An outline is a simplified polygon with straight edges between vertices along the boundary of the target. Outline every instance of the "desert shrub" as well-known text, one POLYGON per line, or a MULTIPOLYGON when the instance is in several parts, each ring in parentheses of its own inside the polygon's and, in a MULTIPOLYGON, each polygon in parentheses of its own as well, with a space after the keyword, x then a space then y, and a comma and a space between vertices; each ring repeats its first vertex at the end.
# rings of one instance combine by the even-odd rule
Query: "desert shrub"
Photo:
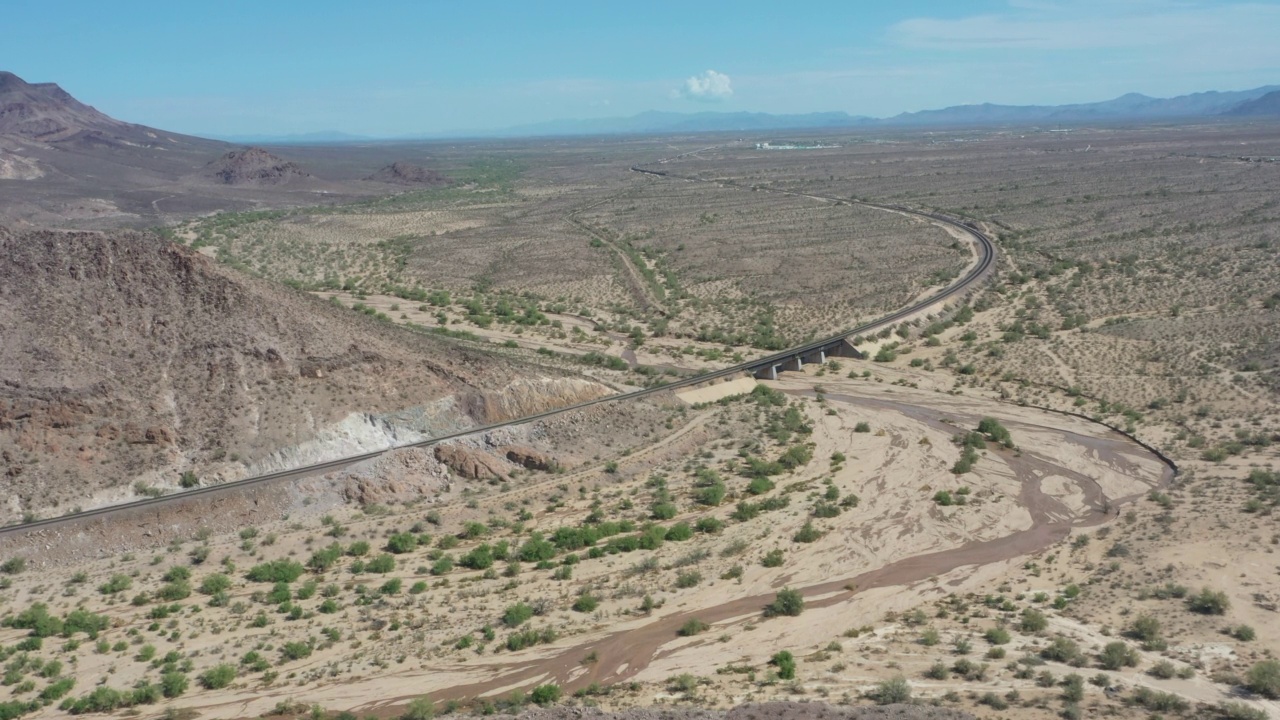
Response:
POLYGON ((115 594, 129 589, 132 585, 132 580, 127 575, 119 574, 114 574, 108 581, 99 586, 98 591, 103 594, 115 594))
POLYGON ((236 678, 237 674, 236 668, 232 665, 224 663, 214 666, 198 676, 198 680, 204 688, 213 690, 225 688, 236 678))
POLYGON ((1061 683, 1063 690, 1062 696, 1065 701, 1071 703, 1078 703, 1084 698, 1084 679, 1080 674, 1072 673, 1064 677, 1061 683))
POLYGON ((675 541, 684 541, 693 537, 693 529, 685 522, 680 522, 669 528, 666 535, 666 540, 675 541))
POLYGON ((882 681, 868 694, 877 704, 883 705, 907 703, 911 701, 911 687, 904 677, 899 676, 894 678, 882 681))
POLYGON ((552 704, 558 701, 561 696, 561 688, 555 684, 544 684, 536 687, 532 690, 529 697, 530 701, 540 706, 544 706, 552 704))
POLYGON ((519 626, 531 619, 534 613, 532 607, 525 603, 521 602, 507 608, 503 615, 502 620, 503 624, 509 627, 514 628, 519 626))
POLYGON ((1228 702, 1220 705, 1216 708, 1217 716, 1221 720, 1268 720, 1269 716, 1265 710, 1258 709, 1238 702, 1228 702))
POLYGON ((521 562, 538 562, 553 559, 556 554, 556 547, 544 539, 540 533, 534 533, 521 546, 518 555, 521 562))
POLYGON ((1047 660, 1077 665, 1082 663, 1082 656, 1078 645, 1068 638, 1057 635, 1047 647, 1041 650, 1040 655, 1047 660))
POLYGON ((232 583, 230 579, 227 575, 220 573, 214 573, 203 578, 199 590, 202 594, 211 595, 224 591, 230 588, 232 583))
POLYGON ((161 678, 160 687, 163 695, 167 698, 174 698, 180 696, 187 690, 189 683, 187 676, 184 673, 176 671, 162 673, 161 678))
POLYGON ((993 418, 985 417, 980 420, 977 429, 978 432, 983 434, 988 440, 1000 443, 1007 447, 1013 447, 1013 443, 1009 431, 993 418))
POLYGON ((1107 644, 1103 649, 1099 657, 1101 667, 1108 670, 1119 670, 1124 667, 1135 667, 1140 659, 1137 651, 1122 641, 1114 641, 1107 644))
POLYGON ((312 654, 313 648, 310 643, 298 641, 285 642, 281 647, 281 656, 286 661, 290 661, 302 659, 308 657, 312 654))
POLYGON ((353 542, 349 545, 345 552, 346 555, 354 557, 361 557, 367 555, 371 548, 370 544, 366 541, 361 540, 353 542))
POLYGON ((770 568, 779 567, 783 565, 783 550, 775 548, 766 553, 762 560, 762 566, 770 568))
POLYGON ((1223 615, 1230 606, 1229 600, 1225 593, 1220 591, 1215 591, 1205 586, 1201 592, 1187 599, 1187 606, 1191 611, 1202 614, 1223 615))
POLYGON ((1159 679, 1169 679, 1174 677, 1177 673, 1177 669, 1172 663, 1167 660, 1161 660, 1147 670, 1148 674, 1159 679))
POLYGON ((670 502, 660 502, 654 504, 651 508, 651 514, 654 520, 669 520, 675 517, 678 513, 678 509, 676 505, 670 502))
POLYGON ((171 582, 167 583, 157 590, 156 595, 159 599, 171 602, 184 599, 190 596, 191 592, 191 585, 185 580, 176 580, 171 582))
POLYGON ((995 710, 1004 710, 1009 708, 1009 702, 994 692, 987 692, 978 698, 978 703, 990 707, 995 710))
POLYGON ((812 449, 807 445, 794 445, 787 449, 779 458, 778 463, 784 468, 788 470, 793 470, 809 463, 812 459, 812 449))
POLYGON ((709 625, 701 620, 695 618, 691 618, 683 624, 677 632, 678 635, 687 637, 697 635, 709 629, 709 625))
POLYGON ((676 581, 676 587, 682 589, 694 587, 701 583, 702 577, 700 573, 696 571, 686 571, 678 574, 676 581))
POLYGON ((1248 642, 1256 639, 1256 633, 1252 627, 1248 625, 1241 625, 1231 629, 1230 634, 1236 639, 1243 642, 1248 642))
POLYGON ((1161 641, 1162 632, 1160 623, 1155 617, 1143 614, 1134 620, 1126 634, 1144 643, 1144 646, 1154 646, 1161 641))
POLYGON ((811 521, 807 521, 793 536, 793 541, 801 543, 811 543, 816 541, 822 537, 823 533, 814 526, 811 521))
POLYGON ((805 603, 802 594, 798 591, 788 588, 782 588, 776 595, 774 601, 765 607, 764 613, 766 617, 781 616, 798 616, 803 612, 805 603))
POLYGON ((779 678, 785 680, 790 680, 795 678, 797 666, 794 656, 788 651, 784 650, 774 654, 770 660, 770 663, 778 668, 777 673, 779 678))
POLYGON ((75 677, 64 677, 53 682, 44 688, 40 694, 40 699, 47 702, 59 699, 68 694, 75 684, 75 677))
POLYGON ((487 544, 481 544, 462 556, 459 561, 459 565, 475 570, 484 570, 490 568, 494 562, 494 556, 492 547, 487 544))
POLYGON ((1247 673, 1245 684, 1250 691, 1272 699, 1280 698, 1280 660, 1263 660, 1252 666, 1247 673))
POLYGON ((400 720, 431 720, 435 715, 435 709, 434 704, 428 697, 424 696, 412 700, 405 712, 400 716, 400 720))
POLYGON ((599 606, 599 598, 585 593, 578 597, 571 607, 575 611, 585 613, 592 612, 599 606))
POLYGON ((938 680, 947 680, 950 676, 950 669, 943 661, 937 661, 924 672, 924 676, 929 679, 938 680))
POLYGON ((994 645, 1002 645, 1010 642, 1011 638, 1010 634, 1004 627, 994 627, 987 630, 984 634, 986 641, 994 645))
POLYGON ((446 574, 454 569, 454 561, 451 555, 443 555, 434 562, 430 569, 430 574, 437 576, 446 574))
POLYGON ((284 559, 280 559, 253 566, 247 573, 247 578, 252 581, 259 582, 283 582, 290 583, 298 579, 304 572, 303 566, 295 561, 284 559))
POLYGON ((1023 611, 1020 621, 1020 629, 1024 632, 1032 633, 1043 631, 1049 623, 1043 613, 1032 608, 1028 608, 1023 611))
POLYGON ((132 699, 130 695, 110 687, 104 686, 99 686, 86 695, 74 700, 66 699, 59 707, 73 714, 96 713, 107 713, 132 704, 132 699))
POLYGON ((1134 703, 1152 711, 1161 712, 1174 712, 1181 713, 1188 708, 1187 702, 1180 697, 1174 694, 1156 691, 1144 687, 1140 687, 1134 690, 1132 698, 1134 703))

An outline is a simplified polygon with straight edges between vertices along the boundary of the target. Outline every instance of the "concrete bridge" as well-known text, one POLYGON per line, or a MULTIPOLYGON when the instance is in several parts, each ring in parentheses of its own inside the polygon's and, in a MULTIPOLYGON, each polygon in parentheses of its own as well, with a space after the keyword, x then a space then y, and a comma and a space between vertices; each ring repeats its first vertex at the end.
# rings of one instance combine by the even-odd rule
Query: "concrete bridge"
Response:
POLYGON ((829 358, 838 357, 864 359, 864 355, 857 350, 845 337, 836 339, 829 339, 815 346, 806 346, 798 350, 764 358, 752 367, 754 375, 757 379, 776 380, 780 371, 800 371, 804 364, 824 364, 829 358))

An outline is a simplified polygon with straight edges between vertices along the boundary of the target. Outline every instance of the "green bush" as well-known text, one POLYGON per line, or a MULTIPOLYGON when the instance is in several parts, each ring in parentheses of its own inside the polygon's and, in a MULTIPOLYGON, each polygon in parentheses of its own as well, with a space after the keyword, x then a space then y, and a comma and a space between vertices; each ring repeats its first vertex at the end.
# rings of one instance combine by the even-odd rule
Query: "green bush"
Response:
POLYGON ((99 586, 98 591, 102 594, 116 594, 129 589, 132 585, 132 581, 129 576, 121 574, 114 574, 107 582, 99 586))
POLYGON ((816 541, 822 537, 823 533, 814 526, 811 521, 807 521, 793 536, 793 541, 801 543, 811 543, 816 541))
POLYGON ((198 676, 198 680, 204 688, 212 690, 225 688, 235 680, 237 676, 236 668, 232 665, 224 663, 214 666, 198 676))
POLYGON ((312 654, 313 648, 310 643, 298 641, 285 642, 281 647, 281 655, 284 661, 292 661, 306 658, 312 654))
POLYGON ((694 587, 701 583, 702 577, 700 573, 696 571, 686 571, 678 574, 676 581, 676 587, 680 589, 685 589, 694 587))
POLYGON ((791 680, 795 678, 797 663, 792 653, 784 650, 774 654, 771 658, 769 662, 778 668, 777 673, 779 678, 785 680, 791 680))
POLYGON ((164 697, 169 698, 174 698, 180 696, 187 690, 189 682, 187 676, 183 673, 176 671, 162 673, 160 685, 164 697))
POLYGON ((599 601, 597 597, 584 593, 578 597, 572 605, 572 609, 577 612, 586 613, 592 612, 598 607, 599 601))
POLYGON ((390 554, 381 554, 366 564, 366 570, 369 572, 383 574, 393 571, 395 569, 396 563, 394 556, 390 554))
POLYGON ((688 637, 697 635, 709 629, 709 625, 701 620, 695 618, 691 618, 685 622, 677 632, 678 635, 688 637))
POLYGON ((224 591, 230 588, 232 584, 231 579, 226 575, 219 572, 203 577, 199 590, 202 594, 211 595, 224 591))
POLYGON ((766 617, 781 616, 799 616, 803 611, 805 605, 803 595, 798 591, 788 588, 783 588, 777 593, 773 602, 766 606, 764 613, 766 617))
POLYGON ((416 549, 418 542, 418 537, 413 533, 405 532, 395 534, 388 538, 386 549, 390 552, 396 554, 402 554, 411 552, 416 549))
POLYGON ((899 676, 894 678, 882 681, 868 694, 878 704, 883 705, 908 703, 911 699, 911 687, 904 677, 899 676))
POLYGON ((1191 611, 1202 614, 1223 615, 1230 606, 1229 600, 1225 593, 1220 591, 1215 591, 1205 586, 1201 592, 1188 598, 1187 605, 1191 611))
POLYGON ((696 522, 694 527, 698 532, 710 534, 714 534, 719 532, 723 529, 724 523, 719 519, 712 517, 703 517, 696 522))
POLYGON ((552 704, 558 701, 561 696, 561 689, 558 685, 552 684, 544 684, 536 687, 530 692, 530 701, 540 706, 544 706, 552 704))
POLYGON ((1274 660, 1264 660, 1251 667, 1246 676, 1246 686, 1250 691, 1272 699, 1280 698, 1280 661, 1274 660))
POLYGON ((405 712, 400 716, 400 720, 431 720, 435 714, 434 703, 426 696, 414 699, 409 705, 405 712))
POLYGON ((337 543, 333 543, 328 546, 312 553, 310 558, 307 563, 307 566, 316 572, 325 572, 336 564, 343 554, 342 547, 337 543))
POLYGON ((175 580, 175 581, 167 583, 157 590, 156 595, 159 599, 171 602, 184 599, 190 596, 191 592, 191 585, 185 580, 175 580))
POLYGON ((44 688, 40 694, 40 699, 47 702, 59 699, 68 694, 75 684, 75 677, 64 677, 53 682, 44 688))
POLYGON ((285 559, 281 559, 256 565, 248 571, 247 578, 252 581, 259 582, 283 582, 290 583, 298 579, 304 573, 304 568, 300 563, 285 559))
POLYGON ((507 608, 503 615, 502 620, 503 624, 509 627, 514 628, 523 624, 533 617, 533 610, 528 604, 521 602, 507 608))
POLYGON ((1138 652, 1122 641, 1114 641, 1105 645, 1099 657, 1099 661, 1102 668, 1115 671, 1127 667, 1136 667, 1140 660, 1138 652))
POLYGON ((665 539, 678 542, 690 539, 693 535, 693 529, 689 526, 687 522, 680 522, 670 527, 667 531, 665 539))
POLYGON ((987 630, 984 634, 986 641, 993 645, 1002 645, 1010 642, 1011 638, 1010 634, 1004 627, 994 627, 987 630))
POLYGON ((1020 629, 1024 632, 1032 633, 1044 630, 1048 624, 1047 618, 1040 612, 1032 608, 1028 608, 1023 611, 1020 621, 1020 629))
POLYGON ((783 565, 783 550, 775 548, 766 553, 762 560, 762 565, 769 568, 780 567, 783 565))
POLYGON ((669 520, 675 517, 678 512, 677 506, 670 502, 660 502, 654 504, 651 508, 651 514, 654 520, 669 520))

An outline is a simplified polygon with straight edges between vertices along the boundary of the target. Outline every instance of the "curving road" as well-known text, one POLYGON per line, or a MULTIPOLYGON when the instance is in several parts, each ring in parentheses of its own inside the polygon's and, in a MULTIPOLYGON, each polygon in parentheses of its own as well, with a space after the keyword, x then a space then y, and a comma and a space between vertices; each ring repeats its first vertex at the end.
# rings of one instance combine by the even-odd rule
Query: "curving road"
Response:
MULTIPOLYGON (((895 323, 937 303, 965 293, 992 274, 995 266, 996 252, 993 240, 972 222, 942 214, 893 205, 760 187, 756 189, 824 201, 861 205, 870 208, 919 217, 955 228, 971 237, 978 260, 971 269, 949 286, 930 297, 868 323, 826 338, 712 372, 629 393, 609 396, 516 419, 477 427, 423 441, 213 486, 89 510, 84 512, 0 528, 0 538, 77 523, 129 510, 188 500, 194 497, 239 491, 251 486, 303 477, 339 469, 380 456, 394 450, 412 447, 428 447, 450 440, 498 428, 518 425, 593 406, 613 403, 700 384, 713 380, 776 365, 836 344, 849 337, 870 332, 895 323)), ((742 187, 734 183, 689 177, 636 165, 629 169, 635 173, 690 182, 705 182, 730 187, 742 187)))

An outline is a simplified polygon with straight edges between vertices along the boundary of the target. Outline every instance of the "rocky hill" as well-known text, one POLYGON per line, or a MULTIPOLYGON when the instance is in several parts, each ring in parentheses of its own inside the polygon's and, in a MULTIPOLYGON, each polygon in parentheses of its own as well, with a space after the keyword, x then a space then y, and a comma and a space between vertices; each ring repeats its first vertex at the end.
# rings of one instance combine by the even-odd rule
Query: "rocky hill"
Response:
POLYGON ((433 187, 451 184, 451 179, 434 170, 427 169, 420 166, 404 162, 393 162, 365 179, 372 181, 426 187, 433 187))
POLYGON ((261 148, 249 148, 230 151, 210 163, 205 171, 219 182, 230 185, 252 184, 259 185, 273 185, 313 177, 293 162, 281 158, 261 148))
MULTIPOLYGON (((365 165, 338 180, 315 178, 292 162, 260 149, 237 148, 224 142, 194 137, 118 120, 82 102, 54 83, 29 83, 14 74, 0 71, 0 181, 8 181, 0 203, 0 223, 10 227, 48 226, 86 228, 147 227, 214 211, 304 205, 349 200, 368 195, 376 189, 360 180, 371 165, 365 165)), ((317 170, 319 176, 328 178, 332 165, 317 170)))
POLYGON ((537 372, 493 356, 390 326, 303 294, 235 273, 196 252, 146 233, 0 232, 0 378, 0 474, 7 490, 0 523, 30 513, 45 516, 133 498, 150 488, 177 488, 181 474, 190 471, 204 484, 386 447, 504 418, 506 413, 548 408, 601 395, 607 390, 594 383, 537 372))
POLYGON ((12 73, 0 71, 0 135, 13 135, 46 142, 65 140, 78 133, 93 132, 122 133, 135 133, 137 127, 116 120, 78 101, 55 83, 28 83, 12 73))

